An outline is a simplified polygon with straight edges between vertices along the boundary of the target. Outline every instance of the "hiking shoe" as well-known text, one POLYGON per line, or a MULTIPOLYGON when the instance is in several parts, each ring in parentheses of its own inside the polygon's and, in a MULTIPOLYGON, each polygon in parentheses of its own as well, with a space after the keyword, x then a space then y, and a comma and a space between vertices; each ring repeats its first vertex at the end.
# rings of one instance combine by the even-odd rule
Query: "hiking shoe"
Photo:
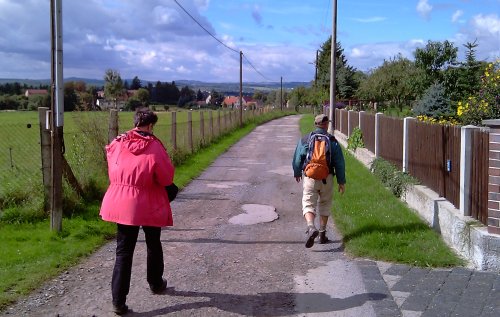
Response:
POLYGON ((318 236, 319 232, 315 227, 309 227, 306 232, 307 234, 307 238, 305 246, 306 248, 310 248, 314 245, 314 241, 317 236, 318 236))
POLYGON ((167 286, 167 280, 163 278, 161 284, 157 285, 154 285, 150 284, 150 290, 155 294, 160 294, 164 292, 166 290, 167 286))
POLYGON ((127 305, 125 304, 113 304, 113 312, 118 315, 122 315, 126 314, 129 310, 127 305))
POLYGON ((328 243, 330 241, 326 235, 326 231, 320 231, 319 234, 319 243, 322 244, 328 243))

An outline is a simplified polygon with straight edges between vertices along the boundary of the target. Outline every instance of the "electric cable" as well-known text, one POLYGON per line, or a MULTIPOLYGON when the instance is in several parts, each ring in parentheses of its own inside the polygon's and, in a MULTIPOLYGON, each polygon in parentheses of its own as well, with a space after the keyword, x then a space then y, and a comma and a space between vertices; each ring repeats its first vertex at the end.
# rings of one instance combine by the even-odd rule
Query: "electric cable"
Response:
POLYGON ((176 0, 174 0, 174 2, 196 23, 206 32, 213 38, 221 44, 230 50, 234 52, 239 54, 240 53, 236 50, 228 46, 216 37, 202 25, 176 0))
MULTIPOLYGON (((220 40, 209 31, 190 14, 177 0, 173 0, 193 21, 197 24, 208 34, 214 39, 228 49, 234 52, 239 54, 240 52, 230 47, 220 40)), ((244 60, 245 59, 251 67, 253 69, 261 76, 265 79, 272 82, 277 82, 270 79, 265 76, 259 71, 257 69, 243 53, 244 60)))

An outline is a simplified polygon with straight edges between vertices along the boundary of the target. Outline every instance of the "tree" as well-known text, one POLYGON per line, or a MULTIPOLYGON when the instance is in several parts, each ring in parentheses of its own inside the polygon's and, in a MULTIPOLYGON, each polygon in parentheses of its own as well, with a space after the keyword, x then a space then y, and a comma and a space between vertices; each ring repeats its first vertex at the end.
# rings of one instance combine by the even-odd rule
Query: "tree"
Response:
POLYGON ((417 93, 421 88, 420 80, 422 79, 422 72, 417 69, 413 62, 399 54, 399 55, 389 60, 384 60, 383 64, 372 72, 361 84, 356 94, 361 98, 376 101, 391 101, 395 103, 401 111, 405 101, 416 99, 417 93))
POLYGON ((452 115, 450 100, 446 96, 444 85, 440 83, 435 83, 429 87, 424 94, 421 100, 420 99, 412 111, 418 116, 422 116, 431 117, 435 119, 438 119, 452 115))
POLYGON ((64 111, 71 111, 75 110, 79 103, 77 94, 76 93, 74 82, 66 82, 64 85, 64 111))
POLYGON ((133 90, 139 90, 137 89, 142 88, 142 84, 140 80, 136 75, 132 80, 132 82, 130 86, 130 89, 133 90))
POLYGON ((180 92, 180 96, 177 105, 179 107, 185 107, 187 104, 188 106, 190 105, 192 101, 196 100, 196 93, 191 89, 187 86, 186 86, 182 88, 180 92))
POLYGON ((221 93, 213 89, 210 94, 211 98, 210 101, 210 103, 220 107, 221 106, 225 96, 221 93))
POLYGON ((307 89, 303 86, 298 86, 291 92, 289 98, 290 106, 291 106, 297 109, 300 106, 304 106, 307 102, 307 98, 308 94, 307 89))
POLYGON ((472 95, 479 90, 481 83, 481 77, 483 69, 486 67, 486 63, 477 61, 475 54, 475 48, 479 45, 475 42, 471 43, 469 42, 463 45, 466 49, 466 55, 465 62, 460 63, 459 67, 449 67, 444 73, 444 79, 443 81, 449 97, 453 100, 460 100, 464 99, 468 96, 472 95))
POLYGON ((263 103, 265 103, 267 99, 267 94, 259 90, 255 90, 253 96, 251 97, 255 100, 260 101, 263 103))
MULTIPOLYGON (((336 50, 336 93, 340 98, 345 99, 352 98, 359 85, 355 76, 356 71, 353 67, 349 66, 340 43, 337 43, 336 50)), ((318 55, 317 68, 318 76, 316 86, 320 89, 329 91, 330 86, 331 60, 331 35, 328 40, 322 45, 319 56, 318 55)))
POLYGON ((139 101, 145 106, 148 106, 150 101, 150 95, 148 90, 144 88, 139 88, 137 92, 135 93, 134 97, 139 101))
POLYGON ((123 82, 119 73, 117 70, 107 69, 104 78, 105 82, 104 91, 106 98, 113 100, 115 104, 115 108, 117 108, 117 99, 122 95, 124 87, 123 82))
POLYGON ((205 99, 203 95, 203 94, 199 88, 196 94, 196 99, 197 101, 201 101, 205 99))
POLYGON ((151 99, 156 102, 168 104, 177 104, 180 97, 180 92, 174 82, 170 83, 162 83, 158 81, 155 86, 152 90, 151 99))
POLYGON ((424 71, 426 75, 426 87, 430 86, 434 82, 443 82, 443 71, 450 66, 457 65, 457 55, 458 49, 450 41, 438 42, 439 41, 434 42, 429 40, 425 48, 417 48, 414 53, 416 66, 424 71))

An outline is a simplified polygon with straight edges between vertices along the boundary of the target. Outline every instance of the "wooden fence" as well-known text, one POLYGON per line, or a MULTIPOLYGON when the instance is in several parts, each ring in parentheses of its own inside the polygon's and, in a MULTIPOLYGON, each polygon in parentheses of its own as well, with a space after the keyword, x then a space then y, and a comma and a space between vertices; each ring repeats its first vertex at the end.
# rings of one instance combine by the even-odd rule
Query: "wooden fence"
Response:
POLYGON ((420 183, 432 189, 441 196, 445 198, 458 208, 459 204, 460 182, 460 154, 461 136, 460 127, 454 126, 445 126, 420 122, 416 120, 410 120, 408 132, 409 149, 408 158, 409 156, 408 173, 418 179, 420 183))
POLYGON ((462 190, 467 197, 462 202, 468 204, 461 210, 467 210, 467 214, 487 225, 488 211, 488 176, 489 134, 487 130, 477 128, 472 129, 470 141, 462 140, 462 126, 446 126, 422 122, 412 118, 408 118, 405 136, 405 120, 386 116, 380 113, 375 115, 369 113, 336 109, 335 114, 336 118, 335 129, 349 137, 355 127, 359 127, 362 133, 363 141, 367 150, 388 161, 417 179, 423 185, 429 188, 452 203, 456 208, 460 208, 461 198, 461 180, 464 164, 470 165, 470 174, 467 178, 469 191, 462 190), (460 162, 463 156, 461 152, 471 148, 469 162, 460 162))
POLYGON ((368 113, 364 112, 360 112, 360 122, 359 122, 361 133, 362 131, 364 145, 366 149, 367 149, 373 153, 375 153, 375 134, 372 132, 375 131, 375 115, 373 114, 368 113))
POLYGON ((402 170, 403 154, 402 150, 403 148, 403 122, 401 119, 390 117, 385 116, 381 115, 379 119, 379 123, 378 130, 380 140, 378 144, 379 148, 379 156, 390 162, 402 170))
POLYGON ((472 162, 471 171, 471 180, 472 184, 471 188, 470 199, 471 206, 470 207, 470 216, 480 221, 484 224, 487 224, 488 220, 488 188, 489 146, 489 134, 487 131, 483 131, 479 129, 474 129, 472 133, 472 142, 471 147, 472 151, 471 164, 472 162))

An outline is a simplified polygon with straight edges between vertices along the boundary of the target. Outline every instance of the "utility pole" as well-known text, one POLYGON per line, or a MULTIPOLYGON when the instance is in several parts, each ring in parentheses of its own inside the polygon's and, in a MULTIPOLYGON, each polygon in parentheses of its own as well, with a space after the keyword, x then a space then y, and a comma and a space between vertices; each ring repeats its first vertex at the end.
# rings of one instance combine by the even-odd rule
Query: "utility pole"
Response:
POLYGON ((64 100, 63 85, 63 78, 62 19, 62 0, 51 0, 51 101, 51 110, 52 117, 50 121, 51 137, 51 177, 52 191, 50 195, 50 206, 51 214, 50 221, 51 229, 58 232, 62 231, 62 184, 63 126, 64 100))
POLYGON ((332 29, 331 52, 331 61, 330 84, 330 101, 329 116, 329 120, 328 133, 333 134, 334 132, 334 126, 333 124, 335 111, 336 101, 336 69, 336 36, 337 14, 337 0, 334 0, 334 3, 332 13, 333 16, 332 21, 332 29))
POLYGON ((315 67, 315 79, 314 83, 315 87, 317 85, 318 75, 318 64, 319 50, 316 50, 316 54, 315 67))
POLYGON ((242 112, 243 105, 242 100, 243 100, 242 89, 242 62, 243 54, 241 50, 240 52, 240 86, 239 99, 240 109, 239 116, 240 126, 242 126, 243 125, 242 112))
POLYGON ((283 108, 283 104, 282 100, 283 92, 282 93, 283 88, 282 88, 283 86, 282 84, 283 80, 282 82, 282 77, 281 75, 280 84, 280 109, 282 112, 283 108))

